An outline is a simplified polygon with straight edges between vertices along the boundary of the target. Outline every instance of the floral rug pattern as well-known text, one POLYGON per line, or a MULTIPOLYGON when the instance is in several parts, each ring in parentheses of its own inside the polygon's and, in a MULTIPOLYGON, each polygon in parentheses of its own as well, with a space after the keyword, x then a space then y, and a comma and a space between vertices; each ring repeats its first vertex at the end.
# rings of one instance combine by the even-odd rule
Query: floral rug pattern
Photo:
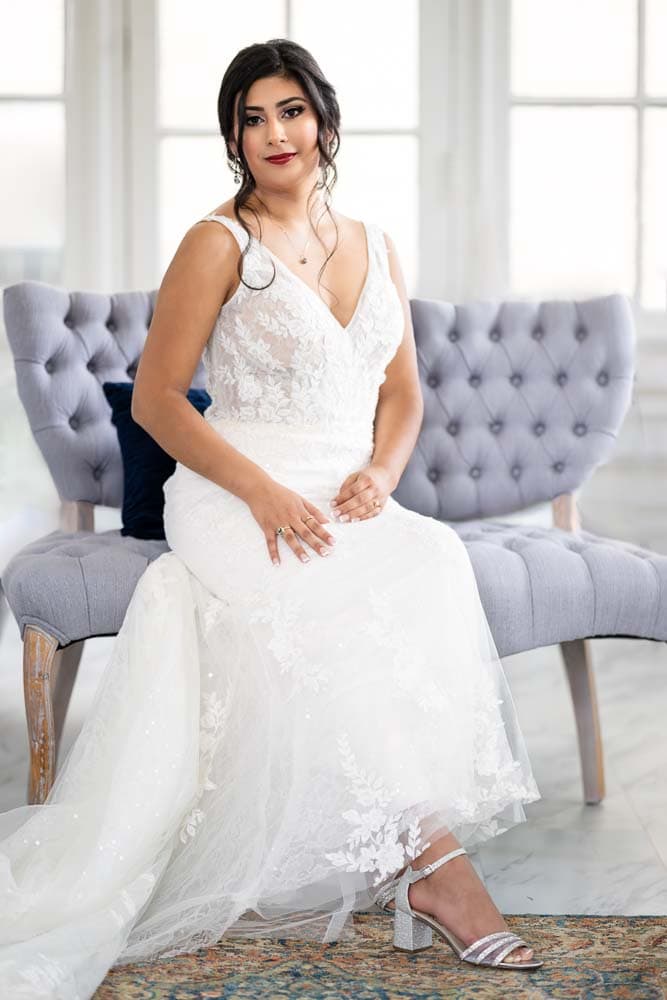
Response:
POLYGON ((392 949, 392 919, 389 914, 365 912, 353 915, 360 939, 324 944, 283 939, 224 939, 213 947, 156 963, 143 963, 111 969, 92 1000, 229 1000, 281 1000, 288 997, 303 1000, 462 1000, 603 1000, 665 1000, 667 996, 667 917, 506 915, 507 926, 526 940, 545 964, 536 971, 495 970, 459 962, 449 946, 435 935, 433 948, 411 955, 392 949))

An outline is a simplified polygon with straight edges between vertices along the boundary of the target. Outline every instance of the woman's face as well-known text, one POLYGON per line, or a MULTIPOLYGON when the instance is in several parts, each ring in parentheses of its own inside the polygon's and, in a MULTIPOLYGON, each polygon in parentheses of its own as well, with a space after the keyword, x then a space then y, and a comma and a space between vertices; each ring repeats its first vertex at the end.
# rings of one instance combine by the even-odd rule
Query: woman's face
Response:
MULTIPOLYGON (((320 155, 317 143, 318 120, 314 109, 297 81, 278 76, 273 76, 256 80, 247 93, 243 141, 243 152, 257 187, 291 187, 318 170, 320 155), (286 152, 297 154, 284 164, 272 164, 267 158, 286 152)), ((239 94, 236 96, 233 121, 237 122, 239 94)), ((235 154, 238 146, 232 140, 230 146, 235 154)))

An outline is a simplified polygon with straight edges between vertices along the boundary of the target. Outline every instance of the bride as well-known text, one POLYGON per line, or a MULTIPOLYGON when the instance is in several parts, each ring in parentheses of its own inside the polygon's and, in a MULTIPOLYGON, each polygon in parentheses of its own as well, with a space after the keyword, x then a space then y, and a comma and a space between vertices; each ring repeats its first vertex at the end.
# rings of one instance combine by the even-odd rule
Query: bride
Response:
POLYGON ((178 955, 232 936, 294 936, 327 942, 355 935, 352 913, 377 905, 392 916, 395 947, 415 952, 432 944, 434 930, 465 962, 502 968, 533 969, 541 965, 527 944, 511 932, 478 877, 466 850, 526 820, 523 805, 539 798, 508 686, 481 603, 466 548, 451 526, 402 507, 392 496, 417 441, 423 410, 409 304, 394 244, 376 223, 346 217, 331 208, 329 178, 339 138, 336 94, 309 53, 294 42, 277 39, 240 50, 225 72, 218 100, 220 126, 240 190, 187 230, 163 278, 135 382, 132 415, 178 462, 165 487, 165 531, 170 550, 148 565, 136 588, 88 716, 44 804, 21 807, 0 816, 0 984, 3 997, 89 998, 112 966, 178 955), (202 352, 212 404, 202 417, 185 397, 202 352))

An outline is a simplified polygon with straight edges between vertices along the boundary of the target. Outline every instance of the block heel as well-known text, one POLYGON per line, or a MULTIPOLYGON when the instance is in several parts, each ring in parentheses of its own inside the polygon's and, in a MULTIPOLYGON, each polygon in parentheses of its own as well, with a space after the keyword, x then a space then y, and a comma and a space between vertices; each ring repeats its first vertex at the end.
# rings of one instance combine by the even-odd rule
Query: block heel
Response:
POLYGON ((394 913, 393 931, 394 929, 393 945, 395 949, 408 952, 416 952, 424 950, 432 946, 433 942, 433 935, 431 927, 400 910, 396 909, 394 913))

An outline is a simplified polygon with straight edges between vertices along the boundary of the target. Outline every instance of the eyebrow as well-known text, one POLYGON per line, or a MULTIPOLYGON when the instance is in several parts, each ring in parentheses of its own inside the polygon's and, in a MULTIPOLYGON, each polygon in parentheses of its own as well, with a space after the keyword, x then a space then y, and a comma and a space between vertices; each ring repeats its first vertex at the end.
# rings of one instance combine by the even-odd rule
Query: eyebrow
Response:
MULTIPOLYGON (((295 97, 290 97, 277 102, 275 106, 280 107, 294 100, 305 100, 305 98, 298 96, 293 96, 295 97)), ((257 110, 262 111, 265 109, 261 106, 254 106, 246 105, 246 110, 257 110)))

